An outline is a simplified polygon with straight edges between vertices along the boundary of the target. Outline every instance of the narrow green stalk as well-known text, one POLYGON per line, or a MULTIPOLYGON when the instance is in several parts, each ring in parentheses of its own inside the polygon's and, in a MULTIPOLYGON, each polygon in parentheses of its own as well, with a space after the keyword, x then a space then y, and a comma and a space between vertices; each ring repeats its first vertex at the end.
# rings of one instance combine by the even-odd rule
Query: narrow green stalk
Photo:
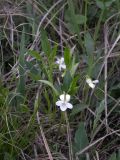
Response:
POLYGON ((75 160, 73 158, 73 154, 72 145, 71 134, 69 122, 67 114, 67 112, 65 110, 64 114, 67 126, 67 136, 68 140, 69 154, 69 160, 75 160))

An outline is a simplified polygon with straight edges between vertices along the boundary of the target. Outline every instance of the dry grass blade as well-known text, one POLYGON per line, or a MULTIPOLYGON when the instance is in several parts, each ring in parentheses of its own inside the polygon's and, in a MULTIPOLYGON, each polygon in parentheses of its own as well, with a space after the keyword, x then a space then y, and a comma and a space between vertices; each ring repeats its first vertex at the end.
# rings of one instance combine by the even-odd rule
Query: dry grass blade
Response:
POLYGON ((105 61, 104 65, 105 63, 104 68, 104 77, 105 83, 104 87, 105 93, 104 91, 105 101, 105 110, 106 124, 106 128, 107 134, 109 130, 108 129, 108 125, 107 112, 108 112, 107 109, 107 84, 108 86, 107 81, 107 77, 108 77, 107 73, 108 67, 107 68, 108 63, 107 65, 108 61, 107 63, 108 56, 107 58, 108 48, 108 43, 107 36, 108 38, 107 32, 108 34, 107 25, 105 25, 104 28, 104 36, 105 50, 105 61))
POLYGON ((107 56, 106 54, 106 58, 103 63, 101 67, 101 69, 97 77, 98 80, 100 76, 105 64, 106 59, 109 58, 109 57, 111 54, 113 50, 117 44, 120 39, 120 34, 119 34, 112 46, 110 50, 109 49, 107 56))
POLYGON ((46 138, 42 127, 40 123, 39 113, 37 111, 37 121, 39 125, 40 130, 43 140, 47 153, 49 157, 49 160, 53 160, 53 158, 48 144, 46 138))

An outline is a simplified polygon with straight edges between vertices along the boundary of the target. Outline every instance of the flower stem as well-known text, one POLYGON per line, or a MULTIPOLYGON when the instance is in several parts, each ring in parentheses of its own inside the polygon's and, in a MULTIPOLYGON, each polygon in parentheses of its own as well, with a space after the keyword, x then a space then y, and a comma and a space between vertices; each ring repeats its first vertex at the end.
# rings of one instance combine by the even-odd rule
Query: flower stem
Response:
POLYGON ((67 136, 68 140, 69 154, 69 160, 73 160, 73 154, 72 145, 71 134, 70 127, 68 119, 67 112, 65 111, 64 113, 67 126, 67 136))

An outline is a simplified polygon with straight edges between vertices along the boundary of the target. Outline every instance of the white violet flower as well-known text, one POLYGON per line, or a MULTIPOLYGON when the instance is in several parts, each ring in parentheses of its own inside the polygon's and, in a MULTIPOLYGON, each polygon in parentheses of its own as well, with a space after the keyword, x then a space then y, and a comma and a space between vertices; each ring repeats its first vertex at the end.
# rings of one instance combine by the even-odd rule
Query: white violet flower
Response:
POLYGON ((92 80, 92 79, 88 77, 86 78, 86 82, 93 90, 95 88, 95 84, 99 83, 99 80, 92 80))
POLYGON ((70 102, 69 104, 70 99, 70 95, 68 94, 64 94, 66 93, 63 94, 58 97, 61 99, 56 102, 56 105, 60 107, 61 111, 65 111, 67 108, 72 109, 73 107, 73 106, 70 102))
POLYGON ((56 63, 59 65, 59 69, 61 72, 61 69, 66 69, 66 64, 65 66, 64 58, 62 56, 61 58, 57 58, 57 59, 56 63))

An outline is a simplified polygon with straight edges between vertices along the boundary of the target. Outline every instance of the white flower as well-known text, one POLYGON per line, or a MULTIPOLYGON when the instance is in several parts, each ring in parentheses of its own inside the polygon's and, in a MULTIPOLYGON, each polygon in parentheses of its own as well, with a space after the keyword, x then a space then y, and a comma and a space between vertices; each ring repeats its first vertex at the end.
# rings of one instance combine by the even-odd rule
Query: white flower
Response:
POLYGON ((58 97, 61 99, 56 102, 56 105, 60 107, 61 111, 65 111, 67 108, 72 109, 73 107, 73 106, 70 102, 69 104, 70 99, 70 95, 68 94, 64 94, 66 93, 63 94, 58 97))
POLYGON ((61 58, 57 58, 57 59, 56 63, 59 65, 59 69, 61 72, 61 69, 66 69, 66 64, 65 66, 64 58, 62 56, 61 58))
POLYGON ((90 80, 89 76, 87 79, 86 77, 86 82, 91 88, 95 88, 95 84, 99 83, 99 80, 93 80, 93 82, 91 78, 90 80))

